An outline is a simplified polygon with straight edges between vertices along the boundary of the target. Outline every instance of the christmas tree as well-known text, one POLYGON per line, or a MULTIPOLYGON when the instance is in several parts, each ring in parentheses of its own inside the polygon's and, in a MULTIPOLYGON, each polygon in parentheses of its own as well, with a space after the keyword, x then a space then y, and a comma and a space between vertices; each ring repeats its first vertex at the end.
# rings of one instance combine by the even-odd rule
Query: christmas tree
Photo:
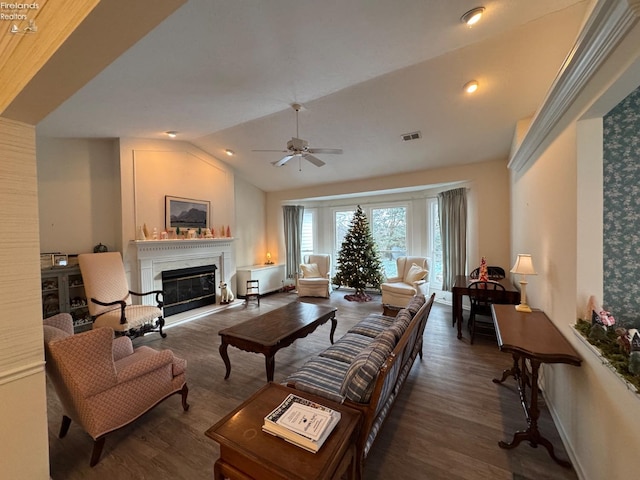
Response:
POLYGON ((335 285, 351 287, 355 289, 355 295, 345 295, 346 300, 368 301, 372 298, 364 292, 366 287, 378 289, 383 280, 381 262, 370 230, 368 221, 359 204, 350 224, 348 232, 345 236, 338 255, 338 265, 337 272, 331 281, 335 285))

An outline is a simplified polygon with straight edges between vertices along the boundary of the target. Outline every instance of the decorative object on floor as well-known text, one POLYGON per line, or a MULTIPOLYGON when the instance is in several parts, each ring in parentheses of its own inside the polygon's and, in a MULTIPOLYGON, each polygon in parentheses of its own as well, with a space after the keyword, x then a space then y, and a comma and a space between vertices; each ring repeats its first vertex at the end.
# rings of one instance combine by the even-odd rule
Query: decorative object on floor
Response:
POLYGON ((481 263, 479 268, 479 275, 478 280, 482 282, 486 282, 490 279, 489 278, 487 267, 487 263, 485 258, 484 255, 481 259, 481 263))
POLYGON ((397 271, 397 276, 393 277, 388 277, 386 281, 380 285, 383 305, 398 307, 406 307, 411 300, 416 295, 420 295, 427 296, 429 292, 429 259, 425 257, 413 257, 401 256, 396 259, 397 271))
POLYGON ((338 254, 338 266, 336 274, 332 280, 333 285, 352 287, 356 292, 352 295, 345 295, 345 300, 363 302, 372 300, 370 296, 365 293, 365 288, 380 289, 380 285, 384 280, 380 258, 370 230, 368 221, 359 204, 353 217, 348 231, 344 238, 341 248, 338 254))
POLYGON ((331 256, 328 254, 313 254, 303 256, 304 263, 300 265, 301 272, 296 279, 296 283, 299 297, 320 297, 329 298, 331 291, 330 273, 331 269, 331 256))
POLYGON ((188 390, 185 377, 186 361, 173 355, 171 350, 160 351, 144 346, 134 349, 130 337, 113 338, 115 332, 110 328, 100 328, 74 335, 72 316, 66 312, 43 320, 46 373, 54 386, 63 408, 63 417, 59 437, 63 438, 67 434, 72 420, 79 425, 95 440, 90 465, 95 466, 99 461, 107 434, 131 423, 163 401, 174 394, 181 394, 183 411, 190 409, 187 402, 188 390))
POLYGON ((220 282, 221 300, 220 304, 228 304, 234 301, 235 298, 231 290, 228 286, 226 282, 220 282))
POLYGON ((271 258, 271 254, 272 253, 268 252, 266 254, 266 260, 265 264, 268 265, 272 265, 274 263, 271 258))
POLYGON ((118 251, 117 252, 96 253, 80 254, 78 259, 88 303, 89 312, 94 322, 93 328, 110 327, 119 334, 134 337, 141 336, 151 331, 159 332, 162 337, 166 337, 162 330, 165 322, 163 316, 163 292, 159 290, 141 293, 137 293, 129 290, 127 277, 121 255, 118 251), (149 305, 132 305, 132 296, 141 296, 154 295, 157 306, 149 305))
POLYGON ((531 307, 527 304, 526 291, 526 287, 528 283, 526 280, 526 275, 536 275, 536 273, 532 263, 531 254, 518 254, 516 261, 513 267, 510 271, 523 276, 519 283, 521 287, 521 303, 515 307, 517 311, 524 312, 532 312, 531 307))

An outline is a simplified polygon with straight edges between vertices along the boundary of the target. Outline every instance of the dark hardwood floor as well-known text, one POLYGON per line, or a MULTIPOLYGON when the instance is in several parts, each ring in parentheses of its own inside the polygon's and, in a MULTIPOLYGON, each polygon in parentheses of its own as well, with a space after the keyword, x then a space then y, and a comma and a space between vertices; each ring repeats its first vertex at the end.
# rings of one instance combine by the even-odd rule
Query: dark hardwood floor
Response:
MULTIPOLYGON (((531 448, 526 442, 510 452, 498 447, 498 440, 510 441, 514 431, 527 427, 515 385, 511 379, 499 386, 490 381, 511 364, 511 355, 500 352, 494 339, 479 336, 471 347, 465 327, 465 338, 457 341, 455 329, 451 327, 451 307, 436 304, 432 310, 425 332, 424 360, 417 359, 389 417, 367 459, 364 478, 369 480, 380 479, 577 479, 576 473, 554 463, 543 447, 531 448)), ((134 423, 108 436, 100 463, 93 468, 88 467, 93 440, 74 423, 63 440, 57 438, 61 417, 59 402, 51 385, 47 385, 51 475, 53 480, 80 479, 212 479, 214 462, 218 457, 218 445, 203 435, 209 427, 265 383, 264 356, 229 348, 232 370, 228 380, 224 381, 225 367, 218 351, 220 343, 219 330, 297 299, 294 293, 279 293, 263 297, 259 308, 254 302, 245 308, 240 299, 232 308, 168 329, 164 340, 152 334, 135 342, 157 348, 169 348, 187 360, 190 410, 183 413, 178 395, 170 398, 134 423)), ((329 346, 330 324, 324 324, 311 335, 276 353, 275 382, 281 382, 310 357, 329 346)), ((344 300, 344 292, 335 291, 329 299, 303 299, 313 303, 330 303, 338 308, 336 340, 368 312, 381 312, 380 297, 368 303, 352 303, 344 300)), ((553 442, 560 458, 568 458, 547 409, 543 404, 540 422, 541 433, 553 442)))

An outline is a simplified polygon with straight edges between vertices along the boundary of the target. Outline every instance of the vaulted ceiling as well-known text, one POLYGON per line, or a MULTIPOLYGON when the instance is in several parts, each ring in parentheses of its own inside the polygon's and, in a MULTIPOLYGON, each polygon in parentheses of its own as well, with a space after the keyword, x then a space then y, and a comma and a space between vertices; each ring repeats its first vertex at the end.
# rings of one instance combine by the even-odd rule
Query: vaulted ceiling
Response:
POLYGON ((38 124, 38 136, 103 138, 126 137, 165 139, 165 131, 178 131, 175 141, 188 141, 230 165, 248 181, 266 191, 270 191, 485 161, 508 158, 516 122, 535 113, 574 43, 591 2, 575 0, 471 0, 353 0, 321 2, 312 0, 189 0, 38 124), (257 149, 282 150, 297 131, 293 102, 304 105, 299 114, 299 137, 308 141, 312 148, 342 148, 343 155, 315 155, 327 163, 320 168, 297 158, 278 169, 270 164, 285 155, 280 152, 253 152, 257 149), (486 8, 484 18, 472 28, 462 24, 460 16, 480 4, 486 8), (472 78, 479 82, 479 91, 469 96, 461 87, 472 78), (401 135, 420 130, 422 138, 404 143, 401 135), (235 151, 234 157, 225 156, 226 148, 235 151))

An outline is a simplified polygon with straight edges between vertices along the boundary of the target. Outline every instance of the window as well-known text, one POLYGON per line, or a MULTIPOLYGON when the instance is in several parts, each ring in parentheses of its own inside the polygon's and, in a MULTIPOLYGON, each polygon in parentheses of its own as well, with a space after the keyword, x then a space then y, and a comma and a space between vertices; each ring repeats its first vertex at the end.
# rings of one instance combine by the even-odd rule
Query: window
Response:
POLYGON ((343 240, 347 233, 349 229, 355 210, 347 210, 343 211, 335 211, 335 249, 336 255, 341 249, 343 240))
POLYGON ((314 253, 315 249, 315 240, 314 242, 315 234, 315 221, 314 223, 315 215, 315 210, 304 209, 303 220, 301 236, 301 254, 302 256, 314 253))
POLYGON ((428 233, 430 238, 431 252, 430 280, 431 284, 430 289, 441 290, 443 282, 443 267, 442 244, 440 232, 438 205, 437 199, 430 199, 428 202, 428 233))
POLYGON ((385 276, 389 277, 397 275, 396 258, 407 255, 407 208, 403 206, 397 207, 391 207, 375 208, 371 209, 371 227, 373 238, 378 250, 382 264, 385 276))

